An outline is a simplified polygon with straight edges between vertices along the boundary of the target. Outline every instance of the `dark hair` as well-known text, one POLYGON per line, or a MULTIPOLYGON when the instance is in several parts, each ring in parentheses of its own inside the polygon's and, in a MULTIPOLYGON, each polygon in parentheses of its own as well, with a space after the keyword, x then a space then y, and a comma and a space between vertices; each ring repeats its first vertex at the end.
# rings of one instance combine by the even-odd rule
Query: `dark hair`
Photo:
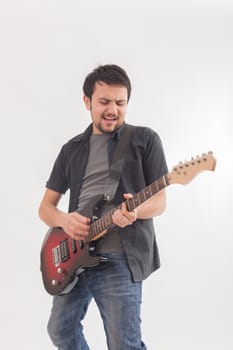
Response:
POLYGON ((125 86, 127 88, 128 96, 128 102, 131 94, 131 84, 128 76, 124 69, 116 65, 111 65, 107 64, 109 65, 102 65, 93 70, 92 72, 88 74, 84 81, 83 88, 84 95, 91 99, 92 95, 94 91, 96 81, 97 82, 101 82, 101 81, 109 85, 113 84, 117 84, 125 86))

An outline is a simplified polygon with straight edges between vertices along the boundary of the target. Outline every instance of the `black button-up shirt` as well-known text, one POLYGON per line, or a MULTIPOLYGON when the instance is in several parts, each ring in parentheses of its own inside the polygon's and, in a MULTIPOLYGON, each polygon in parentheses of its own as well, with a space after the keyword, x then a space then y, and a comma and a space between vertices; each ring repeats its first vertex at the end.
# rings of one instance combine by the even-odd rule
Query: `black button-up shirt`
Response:
MULTIPOLYGON (((130 193, 135 194, 168 172, 165 158, 160 138, 156 132, 149 128, 139 126, 135 128, 132 139, 127 152, 124 165, 118 187, 114 199, 115 206, 123 202, 123 193, 130 193)), ((88 160, 89 148, 89 139, 92 132, 92 124, 85 131, 85 132, 75 137, 66 143, 62 148, 57 158, 46 186, 50 189, 63 194, 69 189, 70 191, 69 212, 76 210, 83 179, 88 160)), ((134 281, 141 281, 147 277, 160 266, 159 255, 154 230, 153 219, 142 220, 138 219, 133 224, 123 228, 119 228, 120 236, 129 264, 134 281)), ((109 142, 109 156, 110 164, 116 144, 121 141, 121 130, 124 125, 115 132, 109 142)))

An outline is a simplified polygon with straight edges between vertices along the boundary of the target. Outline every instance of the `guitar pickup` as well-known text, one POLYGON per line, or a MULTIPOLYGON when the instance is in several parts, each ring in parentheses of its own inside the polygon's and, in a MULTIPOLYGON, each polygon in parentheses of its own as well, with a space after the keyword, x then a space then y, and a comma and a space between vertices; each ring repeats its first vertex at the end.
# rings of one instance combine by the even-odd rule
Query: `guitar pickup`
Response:
POLYGON ((68 244, 68 238, 64 240, 59 244, 61 256, 61 262, 64 262, 70 259, 70 256, 68 244))
POLYGON ((74 255, 77 251, 76 241, 73 239, 71 239, 71 248, 74 255))

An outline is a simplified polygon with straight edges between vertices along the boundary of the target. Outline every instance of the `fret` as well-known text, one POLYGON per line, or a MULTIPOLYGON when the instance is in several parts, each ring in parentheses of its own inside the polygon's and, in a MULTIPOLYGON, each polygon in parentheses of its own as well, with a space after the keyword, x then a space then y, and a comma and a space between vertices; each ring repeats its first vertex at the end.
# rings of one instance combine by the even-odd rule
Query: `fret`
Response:
POLYGON ((105 230, 108 226, 108 220, 106 215, 104 215, 102 219, 103 219, 103 227, 105 230))
POLYGON ((135 201, 135 197, 134 197, 130 199, 130 203, 132 204, 131 208, 133 208, 130 210, 134 210, 137 206, 138 204, 137 203, 137 198, 135 201))
POLYGON ((139 192, 140 202, 143 203, 145 199, 144 200, 144 196, 143 191, 141 191, 139 192))
POLYGON ((95 236, 94 229, 95 229, 93 223, 90 228, 90 231, 87 237, 88 240, 90 240, 95 236))
POLYGON ((142 191, 144 199, 143 202, 147 199, 146 196, 146 192, 144 188, 142 191))
POLYGON ((106 229, 108 227, 112 224, 111 217, 108 213, 104 216, 106 217, 106 229))
POLYGON ((96 236, 99 232, 99 219, 97 220, 95 220, 93 224, 94 226, 94 235, 96 236))
POLYGON ((103 219, 103 229, 105 229, 109 226, 108 223, 107 217, 105 214, 102 219, 103 219))
POLYGON ((151 185, 148 186, 148 187, 150 194, 151 197, 153 195, 151 185))
POLYGON ((108 226, 107 223, 107 217, 105 214, 102 218, 104 228, 106 228, 108 226))
POLYGON ((135 209, 135 203, 132 197, 129 201, 129 211, 131 211, 135 209))
POLYGON ((144 192, 146 196, 146 200, 150 198, 151 196, 150 192, 148 187, 146 187, 144 191, 144 192))
POLYGON ((87 242, 91 241, 92 237, 91 230, 84 240, 85 243, 89 243, 87 242))
POLYGON ((141 199, 141 203, 142 203, 146 200, 145 195, 145 193, 143 189, 140 193, 141 193, 140 197, 141 199))
POLYGON ((165 176, 163 176, 163 188, 165 188, 170 184, 168 183, 167 182, 167 177, 165 176))
POLYGON ((101 233, 104 229, 104 222, 102 217, 98 220, 99 222, 99 227, 101 233))
POLYGON ((96 223, 95 225, 96 221, 94 221, 91 226, 92 228, 92 233, 94 237, 96 234, 97 228, 96 227, 96 223))
POLYGON ((138 192, 137 195, 136 193, 132 199, 133 205, 135 209, 140 203, 140 199, 138 195, 138 192))
POLYGON ((156 193, 158 193, 160 189, 159 184, 159 180, 155 182, 156 188, 156 193))
POLYGON ((140 193, 137 193, 136 195, 138 199, 138 205, 140 205, 141 204, 140 193))
POLYGON ((112 216, 113 212, 108 212, 110 213, 106 213, 107 222, 108 226, 112 225, 113 221, 112 220, 112 216))
POLYGON ((145 191, 143 190, 141 191, 142 195, 142 202, 144 202, 146 200, 145 191))
POLYGON ((165 187, 170 185, 170 180, 169 182, 168 174, 167 174, 164 176, 166 185, 165 187))
POLYGON ((110 226, 110 222, 109 218, 110 220, 108 213, 104 215, 105 223, 105 228, 109 227, 110 226))
POLYGON ((125 201, 126 205, 128 211, 132 211, 135 207, 134 203, 133 198, 129 198, 131 199, 128 199, 125 201))
POLYGON ((151 184, 151 187, 154 195, 155 194, 159 191, 158 183, 156 180, 155 182, 151 184))
POLYGON ((100 223, 100 219, 99 219, 95 221, 96 228, 97 230, 97 234, 101 232, 100 223))
POLYGON ((160 190, 164 188, 164 179, 162 176, 158 181, 160 189, 160 190))

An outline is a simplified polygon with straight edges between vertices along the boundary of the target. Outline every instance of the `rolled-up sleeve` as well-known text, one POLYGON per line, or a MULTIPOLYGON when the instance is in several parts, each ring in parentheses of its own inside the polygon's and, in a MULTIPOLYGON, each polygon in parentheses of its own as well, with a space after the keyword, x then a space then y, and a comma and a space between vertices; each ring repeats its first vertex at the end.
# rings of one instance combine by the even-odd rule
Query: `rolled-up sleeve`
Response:
POLYGON ((66 165, 63 148, 62 148, 57 157, 51 172, 48 180, 46 184, 46 187, 57 192, 62 193, 64 194, 67 190, 68 188, 68 184, 66 170, 66 165))

